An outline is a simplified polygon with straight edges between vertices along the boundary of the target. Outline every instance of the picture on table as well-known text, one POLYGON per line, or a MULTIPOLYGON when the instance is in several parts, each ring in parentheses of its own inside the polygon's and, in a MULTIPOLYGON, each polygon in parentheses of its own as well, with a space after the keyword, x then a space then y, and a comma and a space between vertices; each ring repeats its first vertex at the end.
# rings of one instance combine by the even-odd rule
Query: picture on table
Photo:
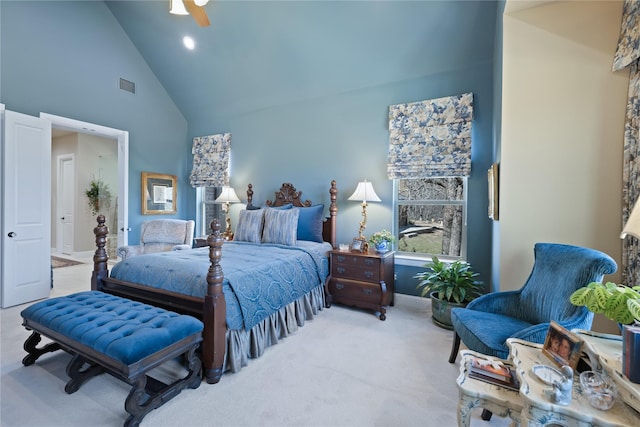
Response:
POLYGON ((574 371, 581 355, 583 341, 579 339, 576 335, 572 333, 554 321, 551 321, 543 347, 542 352, 554 362, 559 367, 566 365, 570 366, 574 371))

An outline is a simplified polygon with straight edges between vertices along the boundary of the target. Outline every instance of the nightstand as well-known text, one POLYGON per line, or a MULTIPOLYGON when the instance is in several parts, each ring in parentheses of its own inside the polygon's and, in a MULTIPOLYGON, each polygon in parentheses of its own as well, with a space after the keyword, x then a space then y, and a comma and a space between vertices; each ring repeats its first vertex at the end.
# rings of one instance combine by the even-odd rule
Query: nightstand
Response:
POLYGON ((209 237, 205 236, 201 236, 203 237, 198 237, 194 238, 194 242, 193 247, 196 248, 206 247, 208 246, 207 239, 209 237))
POLYGON ((330 254, 330 261, 331 273, 326 283, 327 308, 334 302, 366 309, 378 311, 380 320, 386 320, 386 306, 394 306, 394 252, 390 251, 382 254, 374 252, 363 253, 332 250, 330 254))

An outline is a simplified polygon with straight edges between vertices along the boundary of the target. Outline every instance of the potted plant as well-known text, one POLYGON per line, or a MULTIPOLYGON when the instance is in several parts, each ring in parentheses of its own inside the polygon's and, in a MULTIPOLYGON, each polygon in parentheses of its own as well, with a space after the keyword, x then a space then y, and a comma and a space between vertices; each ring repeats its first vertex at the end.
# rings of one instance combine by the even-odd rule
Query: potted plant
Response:
POLYGON ((395 236, 390 232, 385 229, 376 232, 371 235, 369 239, 369 243, 375 247, 376 251, 382 253, 387 252, 391 249, 391 245, 395 242, 395 236))
POLYGON ((89 188, 85 192, 92 215, 95 216, 103 209, 110 209, 112 195, 108 185, 99 178, 94 178, 90 181, 89 188))
POLYGON ((628 325, 636 322, 640 322, 640 286, 630 287, 610 282, 604 284, 600 282, 591 282, 588 285, 577 290, 570 296, 570 301, 573 305, 580 306, 584 306, 590 311, 594 313, 602 313, 608 318, 617 322, 622 325, 628 325))
POLYGON ((469 302, 479 296, 482 283, 474 279, 479 275, 474 272, 468 262, 461 260, 456 260, 452 262, 442 262, 434 255, 431 262, 424 266, 429 269, 413 276, 421 281, 417 285, 418 289, 422 288, 421 297, 430 296, 432 304, 432 318, 435 324, 447 329, 453 329, 450 312, 452 307, 464 307, 469 302))

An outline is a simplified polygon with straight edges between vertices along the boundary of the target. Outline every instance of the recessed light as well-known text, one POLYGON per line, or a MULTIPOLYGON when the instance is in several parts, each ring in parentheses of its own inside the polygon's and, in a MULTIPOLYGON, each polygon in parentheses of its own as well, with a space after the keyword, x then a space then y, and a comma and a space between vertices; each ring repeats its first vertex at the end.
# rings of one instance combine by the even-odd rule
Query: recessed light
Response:
POLYGON ((183 42, 186 48, 190 50, 193 50, 195 47, 195 42, 192 38, 188 36, 184 36, 183 38, 183 42))

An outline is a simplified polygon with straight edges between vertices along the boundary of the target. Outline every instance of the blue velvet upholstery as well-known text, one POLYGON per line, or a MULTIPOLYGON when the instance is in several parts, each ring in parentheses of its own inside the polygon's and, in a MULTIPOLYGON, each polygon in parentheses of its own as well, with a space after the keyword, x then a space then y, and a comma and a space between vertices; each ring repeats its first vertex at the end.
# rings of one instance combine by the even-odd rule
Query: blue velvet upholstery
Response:
POLYGON ((127 365, 132 364, 195 333, 200 333, 203 329, 203 323, 194 317, 182 315, 159 308, 96 291, 87 291, 66 296, 48 299, 32 305, 22 311, 21 316, 59 333, 127 365))
MULTIPOLYGON (((536 243, 534 250, 535 261, 532 272, 524 286, 519 290, 486 294, 469 303, 466 308, 455 308, 450 312, 455 333, 469 349, 485 354, 505 359, 509 352, 505 339, 512 337, 543 344, 551 319, 568 329, 580 328, 590 330, 594 315, 585 308, 572 305, 569 301, 570 295, 577 289, 593 281, 602 281, 604 275, 613 273, 618 269, 615 261, 607 255, 597 250, 569 245, 546 243, 536 243)), ((452 364, 457 353, 456 340, 459 345, 459 340, 454 335, 454 346, 449 360, 452 364)))

